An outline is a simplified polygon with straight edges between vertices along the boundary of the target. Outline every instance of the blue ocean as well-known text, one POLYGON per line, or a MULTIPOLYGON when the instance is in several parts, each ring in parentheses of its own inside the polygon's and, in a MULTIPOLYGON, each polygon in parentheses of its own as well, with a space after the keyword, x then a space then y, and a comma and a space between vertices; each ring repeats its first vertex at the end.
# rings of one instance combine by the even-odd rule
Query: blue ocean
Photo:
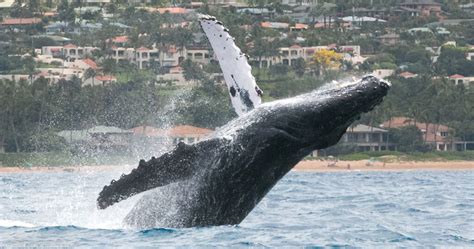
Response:
POLYGON ((206 247, 334 247, 340 248, 363 247, 377 248, 396 247, 474 247, 474 171, 429 171, 321 173, 291 172, 281 181, 274 188, 240 225, 224 226, 181 229, 161 228, 140 231, 124 227, 121 221, 140 196, 137 196, 104 210, 97 210, 95 202, 98 193, 111 179, 120 175, 121 171, 95 171, 73 172, 46 172, 8 173, 0 174, 0 248, 18 247, 49 248, 81 248, 206 247))

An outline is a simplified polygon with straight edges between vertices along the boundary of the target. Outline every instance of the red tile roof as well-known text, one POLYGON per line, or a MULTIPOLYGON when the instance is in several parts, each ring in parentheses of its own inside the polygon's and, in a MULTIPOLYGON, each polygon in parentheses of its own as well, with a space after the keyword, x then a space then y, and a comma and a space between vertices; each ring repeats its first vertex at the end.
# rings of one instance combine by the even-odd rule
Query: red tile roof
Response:
POLYGON ((179 66, 174 67, 170 68, 170 73, 179 73, 183 72, 183 68, 179 66))
POLYGON ((157 8, 156 10, 161 14, 167 13, 174 14, 184 14, 188 13, 188 10, 184 8, 178 7, 169 7, 167 8, 157 8))
POLYGON ((261 22, 261 27, 268 28, 288 28, 289 26, 289 24, 288 23, 278 22, 272 22, 264 21, 266 22, 261 22))
POLYGON ((58 12, 45 12, 44 11, 43 16, 49 17, 56 16, 58 15, 58 12))
POLYGON ((456 74, 452 75, 448 78, 455 79, 465 78, 465 76, 459 74, 456 74))
POLYGON ((83 59, 83 62, 90 66, 92 69, 97 69, 98 67, 96 63, 96 62, 91 59, 87 58, 88 59, 83 59))
MULTIPOLYGON (((451 130, 448 126, 437 124, 418 122, 416 122, 416 126, 420 131, 424 132, 423 138, 428 142, 444 142, 448 140, 447 138, 439 135, 434 135, 437 133, 444 132, 448 132, 451 130)), ((385 121, 382 125, 383 128, 399 128, 411 125, 415 125, 415 120, 405 117, 395 117, 388 121, 385 121)))
POLYGON ((403 72, 399 74, 400 77, 409 78, 416 77, 417 75, 418 74, 414 74, 410 72, 406 71, 407 72, 403 72))
POLYGON ((158 137, 163 136, 164 132, 164 130, 150 126, 139 126, 129 130, 133 132, 133 133, 147 136, 152 137, 158 137))
POLYGON ((294 27, 296 29, 307 29, 308 27, 308 25, 306 24, 296 23, 294 27))
POLYGON ((148 51, 151 50, 145 47, 141 47, 136 50, 138 51, 148 51))
POLYGON ((73 44, 68 44, 63 47, 65 48, 77 48, 77 46, 73 44))
POLYGON ((116 77, 109 75, 99 75, 95 77, 96 80, 103 81, 115 81, 116 79, 116 77))
POLYGON ((112 42, 115 43, 124 43, 128 42, 128 36, 118 36, 113 38, 112 37, 112 42))
POLYGON ((177 126, 167 129, 161 129, 149 126, 139 126, 129 130, 137 134, 153 137, 203 137, 213 132, 212 130, 188 125, 181 125, 177 126))
POLYGON ((186 125, 179 125, 181 126, 176 126, 170 129, 166 130, 166 135, 175 137, 182 136, 196 136, 194 135, 201 136, 205 136, 213 132, 212 131, 212 130, 204 128, 202 128, 186 125))
POLYGON ((293 49, 300 48, 302 47, 300 46, 295 44, 291 46, 289 47, 293 49))
POLYGON ((1 25, 29 25, 34 24, 41 23, 41 19, 37 18, 5 18, 0 24, 1 25))

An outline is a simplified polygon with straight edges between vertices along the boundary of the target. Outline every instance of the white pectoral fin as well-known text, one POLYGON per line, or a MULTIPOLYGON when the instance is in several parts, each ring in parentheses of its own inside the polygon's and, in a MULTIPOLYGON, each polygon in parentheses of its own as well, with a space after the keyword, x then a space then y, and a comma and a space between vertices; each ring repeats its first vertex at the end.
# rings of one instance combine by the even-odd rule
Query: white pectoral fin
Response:
POLYGON ((261 98, 262 92, 255 82, 255 79, 251 73, 251 67, 248 63, 247 58, 235 44, 234 39, 228 32, 221 22, 217 21, 215 17, 209 16, 201 16, 199 21, 210 43, 219 62, 231 99, 232 104, 237 114, 241 115, 247 112, 261 104, 261 98))

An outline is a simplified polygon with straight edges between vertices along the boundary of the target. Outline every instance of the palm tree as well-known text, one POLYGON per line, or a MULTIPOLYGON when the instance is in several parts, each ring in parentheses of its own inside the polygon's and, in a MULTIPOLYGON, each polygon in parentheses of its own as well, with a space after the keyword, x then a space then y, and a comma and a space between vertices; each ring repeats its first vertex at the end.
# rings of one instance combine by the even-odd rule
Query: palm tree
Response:
POLYGON ((95 70, 91 68, 89 68, 84 72, 84 76, 83 76, 85 80, 86 80, 90 78, 92 78, 92 86, 96 85, 94 83, 95 77, 97 74, 95 70))

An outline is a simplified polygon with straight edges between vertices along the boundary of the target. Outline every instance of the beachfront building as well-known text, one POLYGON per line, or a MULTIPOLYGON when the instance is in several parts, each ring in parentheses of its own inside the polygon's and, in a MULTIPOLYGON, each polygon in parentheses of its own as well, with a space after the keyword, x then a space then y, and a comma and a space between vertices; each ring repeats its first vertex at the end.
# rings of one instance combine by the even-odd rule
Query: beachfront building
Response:
POLYGON ((212 130, 188 125, 180 125, 165 129, 161 129, 149 126, 139 126, 129 130, 139 137, 152 138, 156 140, 164 143, 170 140, 172 145, 176 145, 180 142, 184 142, 190 144, 200 141, 208 135, 213 132, 212 130))
POLYGON ((64 130, 57 133, 57 134, 65 139, 65 140, 74 150, 82 152, 86 151, 93 152, 125 152, 129 151, 132 132, 111 126, 95 126, 89 129, 79 130, 64 130))
POLYGON ((459 138, 453 136, 453 132, 451 128, 445 125, 428 123, 418 122, 416 120, 405 117, 396 117, 384 122, 381 126, 388 129, 393 128, 399 128, 407 126, 416 126, 421 132, 424 143, 428 144, 433 148, 438 151, 463 151, 471 149, 474 149, 474 142, 463 141, 459 138))
POLYGON ((357 151, 374 151, 391 150, 395 150, 396 146, 392 143, 388 143, 387 139, 388 135, 388 131, 387 130, 369 126, 360 124, 358 125, 349 127, 346 132, 342 137, 339 143, 347 145, 354 145, 357 151))
POLYGON ((164 129, 143 125, 145 126, 138 126, 128 130, 133 133, 133 136, 131 149, 135 155, 154 155, 166 152, 171 148, 175 146, 180 142, 183 142, 189 144, 200 141, 212 132, 212 130, 203 128, 186 125, 182 125, 164 129))

